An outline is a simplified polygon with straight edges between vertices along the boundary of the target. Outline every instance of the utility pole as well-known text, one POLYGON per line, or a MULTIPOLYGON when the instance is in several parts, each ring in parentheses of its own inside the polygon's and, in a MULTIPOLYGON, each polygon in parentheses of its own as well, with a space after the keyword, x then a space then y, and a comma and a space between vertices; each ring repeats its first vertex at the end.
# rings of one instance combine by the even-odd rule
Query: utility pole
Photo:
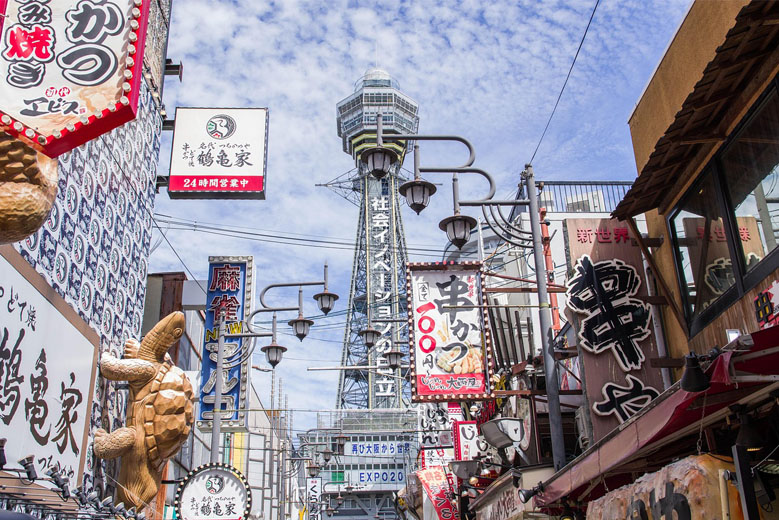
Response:
POLYGON ((552 322, 547 288, 548 282, 544 252, 539 210, 538 193, 534 177, 532 166, 527 164, 523 173, 527 189, 534 257, 539 306, 539 320, 540 324, 546 386, 548 411, 552 444, 553 459, 555 471, 559 470, 566 464, 565 450, 559 394, 559 378, 551 338, 552 322))
POLYGON ((221 430, 221 407, 223 388, 223 380, 224 346, 225 336, 227 332, 226 327, 227 308, 220 305, 219 314, 218 344, 217 351, 217 358, 215 371, 216 375, 215 384, 215 392, 213 409, 213 413, 210 454, 210 462, 215 463, 219 462, 220 452, 221 430))

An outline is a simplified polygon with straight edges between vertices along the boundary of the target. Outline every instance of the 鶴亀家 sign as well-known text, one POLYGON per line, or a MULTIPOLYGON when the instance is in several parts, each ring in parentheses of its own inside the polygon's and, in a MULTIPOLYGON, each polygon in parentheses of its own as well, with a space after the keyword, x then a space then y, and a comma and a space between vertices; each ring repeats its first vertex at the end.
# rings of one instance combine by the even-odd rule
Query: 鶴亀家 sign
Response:
MULTIPOLYGON (((204 338, 204 346, 200 390, 200 403, 197 424, 202 431, 211 429, 214 409, 219 323, 219 313, 223 307, 226 312, 227 334, 243 333, 243 321, 251 312, 253 280, 253 257, 209 257, 209 273, 206 300, 206 311, 204 338)), ((244 338, 228 338, 224 341, 222 410, 232 410, 222 413, 222 429, 226 431, 246 431, 247 414, 242 410, 246 408, 249 371, 249 362, 244 353, 244 338)))
POLYGON ((489 399, 492 394, 490 336, 487 328, 488 320, 485 295, 481 292, 484 281, 479 262, 467 262, 462 264, 446 263, 409 263, 407 271, 407 292, 409 300, 410 342, 412 379, 412 399, 417 402, 424 401, 444 401, 489 399))
POLYGON ((50 157, 56 157, 136 117, 143 71, 143 55, 150 0, 0 0, 0 25, 2 29, 0 39, 0 129, 27 141, 50 157))
POLYGON ((224 198, 265 199, 265 191, 268 127, 269 117, 267 108, 177 108, 176 113, 168 191, 171 198, 224 198))
POLYGON ((247 518, 251 510, 252 500, 251 489, 247 480, 236 468, 223 463, 210 463, 201 466, 188 474, 186 478, 179 486, 176 492, 175 503, 176 517, 182 520, 209 520, 213 519, 240 520, 247 518))
MULTIPOLYGON (((86 456, 90 412, 96 371, 99 337, 78 315, 10 245, 0 248, 0 438, 8 438, 4 453, 9 461, 16 461, 33 453, 38 475, 53 467, 70 480, 73 487, 81 484, 86 456)), ((38 481, 50 487, 48 482, 38 481)))

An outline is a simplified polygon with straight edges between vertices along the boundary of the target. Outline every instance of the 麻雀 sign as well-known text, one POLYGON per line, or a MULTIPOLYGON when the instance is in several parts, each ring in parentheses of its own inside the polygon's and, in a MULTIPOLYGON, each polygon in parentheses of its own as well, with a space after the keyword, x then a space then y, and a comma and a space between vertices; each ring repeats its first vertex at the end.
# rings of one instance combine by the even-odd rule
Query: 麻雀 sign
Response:
POLYGON ((221 198, 264 199, 269 115, 267 108, 177 108, 176 113, 168 192, 171 198, 221 198))
MULTIPOLYGON (((215 397, 216 369, 220 308, 226 309, 227 334, 243 333, 242 321, 251 313, 253 278, 253 257, 209 257, 209 272, 206 301, 206 313, 204 337, 204 346, 200 388, 200 402, 197 424, 201 430, 211 430, 215 397)), ((224 344, 222 409, 231 411, 222 413, 222 430, 227 431, 245 431, 247 423, 247 413, 240 410, 246 409, 249 372, 249 360, 244 357, 244 338, 226 338, 224 344)))
POLYGON ((27 141, 50 157, 56 157, 136 117, 143 71, 143 55, 150 0, 0 0, 0 111, 0 130, 27 141))

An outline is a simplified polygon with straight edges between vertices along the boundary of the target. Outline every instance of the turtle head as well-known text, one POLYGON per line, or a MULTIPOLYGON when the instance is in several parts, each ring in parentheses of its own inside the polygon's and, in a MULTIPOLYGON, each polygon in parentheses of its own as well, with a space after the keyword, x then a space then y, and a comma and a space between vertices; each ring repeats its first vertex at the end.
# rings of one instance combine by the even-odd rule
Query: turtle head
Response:
POLYGON ((137 358, 160 363, 164 361, 165 355, 171 346, 182 337, 185 326, 185 314, 179 311, 170 314, 157 323, 144 337, 141 343, 137 358))

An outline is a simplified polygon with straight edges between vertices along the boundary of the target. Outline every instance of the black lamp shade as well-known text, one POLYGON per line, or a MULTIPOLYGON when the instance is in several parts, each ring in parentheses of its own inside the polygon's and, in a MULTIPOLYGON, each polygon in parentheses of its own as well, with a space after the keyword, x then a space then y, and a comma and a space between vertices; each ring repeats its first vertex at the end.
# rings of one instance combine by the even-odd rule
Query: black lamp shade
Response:
POLYGON ((397 161, 398 157, 396 153, 390 149, 382 147, 375 147, 365 151, 361 156, 361 160, 365 165, 368 172, 376 179, 380 179, 387 175, 393 166, 397 161))
POLYGON ((326 449, 321 452, 324 462, 327 463, 330 461, 334 453, 332 450, 326 449))
POLYGON ((403 356, 403 353, 397 350, 393 349, 382 354, 382 355, 387 361, 390 369, 395 370, 399 368, 401 364, 401 360, 403 356))
POLYGON ((479 467, 479 460, 456 460, 450 462, 449 465, 454 475, 463 480, 467 480, 478 473, 479 467))
POLYGON ((444 219, 439 224, 439 229, 445 231, 450 242, 460 250, 469 241, 472 229, 477 226, 477 221, 472 217, 465 215, 455 215, 444 219))
POLYGON ((282 358, 284 352, 286 352, 287 348, 273 342, 269 345, 265 346, 261 348, 261 351, 265 353, 267 361, 272 367, 276 367, 280 362, 282 358))
POLYGON ((740 425, 739 432, 736 441, 736 445, 745 447, 750 452, 760 451, 764 446, 764 438, 752 422, 751 416, 747 414, 739 414, 740 425))
POLYGON ((307 336, 310 331, 310 327, 315 323, 311 320, 304 318, 301 313, 297 318, 289 321, 288 323, 293 329, 293 331, 297 338, 301 341, 307 336))
POLYGON ((701 392, 707 390, 710 385, 710 378, 702 371, 698 358, 694 353, 689 353, 685 358, 685 368, 681 380, 680 385, 682 389, 688 392, 701 392))
POLYGON ((326 315, 334 308, 335 302, 339 297, 334 293, 328 291, 324 291, 313 296, 313 297, 317 302, 318 307, 323 314, 326 315))
POLYGON ((540 491, 540 487, 535 487, 529 490, 527 489, 521 489, 519 492, 519 496, 522 503, 526 503, 536 495, 540 491))
POLYGON ((367 348, 371 348, 374 347, 380 336, 381 332, 375 329, 371 328, 367 328, 358 332, 367 348))
POLYGON ((428 206, 430 197, 436 192, 436 187, 432 183, 419 179, 406 182, 398 188, 399 193, 406 198, 408 205, 418 214, 428 206))

